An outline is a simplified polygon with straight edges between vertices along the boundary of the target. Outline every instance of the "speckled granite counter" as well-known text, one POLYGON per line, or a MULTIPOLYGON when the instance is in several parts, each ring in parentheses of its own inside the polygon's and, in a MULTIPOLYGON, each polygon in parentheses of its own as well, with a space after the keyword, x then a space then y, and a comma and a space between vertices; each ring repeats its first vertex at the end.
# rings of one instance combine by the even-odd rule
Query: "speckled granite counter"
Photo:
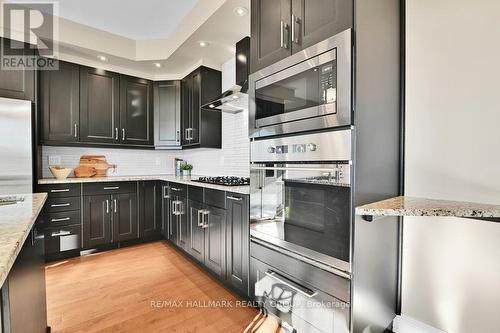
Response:
POLYGON ((53 184, 76 183, 99 182, 131 181, 140 181, 155 180, 168 181, 190 185, 237 193, 242 194, 249 194, 249 186, 227 186, 210 184, 193 181, 202 176, 182 177, 178 177, 171 175, 137 175, 135 176, 114 176, 102 177, 80 178, 68 178, 64 180, 60 180, 53 178, 46 178, 38 180, 38 184, 53 184))
POLYGON ((34 194, 29 194, 17 195, 25 198, 24 201, 16 204, 0 206, 0 284, 2 286, 25 241, 29 235, 32 228, 47 198, 47 193, 38 193, 34 194))
POLYGON ((453 217, 495 219, 500 217, 500 205, 492 205, 468 202, 429 199, 425 198, 409 197, 401 196, 357 207, 356 214, 366 216, 444 216, 453 217))

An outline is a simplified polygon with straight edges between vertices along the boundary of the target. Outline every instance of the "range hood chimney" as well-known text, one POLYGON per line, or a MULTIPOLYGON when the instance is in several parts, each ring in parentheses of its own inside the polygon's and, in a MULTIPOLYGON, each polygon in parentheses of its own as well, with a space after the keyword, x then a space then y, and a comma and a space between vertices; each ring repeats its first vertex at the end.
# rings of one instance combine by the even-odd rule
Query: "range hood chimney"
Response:
POLYGON ((250 59, 250 37, 245 37, 236 44, 236 85, 224 92, 216 99, 202 106, 202 108, 208 110, 232 113, 238 113, 249 107, 248 106, 248 97, 247 93, 248 87, 249 63, 250 59))

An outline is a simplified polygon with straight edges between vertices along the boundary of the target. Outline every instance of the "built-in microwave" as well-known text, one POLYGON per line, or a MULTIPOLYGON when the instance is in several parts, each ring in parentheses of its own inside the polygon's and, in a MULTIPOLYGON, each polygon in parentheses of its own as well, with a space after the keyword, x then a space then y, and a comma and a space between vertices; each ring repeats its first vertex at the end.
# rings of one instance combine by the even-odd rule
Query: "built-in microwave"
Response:
POLYGON ((250 137, 260 137, 351 125, 351 115, 352 111, 351 102, 351 30, 349 29, 282 60, 249 76, 249 95, 250 99, 249 112, 250 117, 249 126, 250 137))

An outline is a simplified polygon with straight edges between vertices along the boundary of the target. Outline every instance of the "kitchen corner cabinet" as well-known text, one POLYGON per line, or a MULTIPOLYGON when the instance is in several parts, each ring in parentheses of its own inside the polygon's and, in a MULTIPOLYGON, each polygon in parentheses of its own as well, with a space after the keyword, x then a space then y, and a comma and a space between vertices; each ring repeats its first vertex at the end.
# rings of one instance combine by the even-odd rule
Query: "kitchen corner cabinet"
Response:
POLYGON ((80 141, 82 142, 116 144, 120 143, 121 134, 120 121, 120 106, 119 102, 120 90, 119 74, 99 69, 80 66, 80 122, 81 126, 80 141))
POLYGON ((139 145, 147 145, 152 146, 154 142, 153 133, 153 87, 152 82, 148 80, 124 75, 120 75, 120 141, 122 144, 139 145))
POLYGON ((181 109, 180 105, 181 93, 181 81, 161 81, 154 83, 154 144, 157 149, 181 149, 181 139, 180 135, 181 129, 181 109))
POLYGON ((81 139, 79 135, 80 123, 79 86, 79 66, 68 62, 58 61, 59 70, 44 71, 40 71, 39 75, 40 85, 40 100, 41 120, 42 142, 77 142, 81 139))
MULTIPOLYGON (((36 101, 36 82, 37 72, 32 68, 22 67, 24 68, 17 68, 14 70, 0 69, 0 97, 7 98, 29 100, 35 103, 36 101)), ((6 38, 0 38, 3 48, 4 54, 6 51, 13 52, 17 55, 26 56, 35 56, 35 50, 31 49, 12 49, 10 42, 20 43, 18 42, 12 41, 6 38)), ((0 57, 0 61, 3 61, 3 53, 0 57)))
POLYGON ((216 98, 221 94, 221 72, 216 70, 202 66, 197 69, 185 77, 181 82, 181 141, 183 148, 221 148, 222 142, 222 116, 220 112, 204 110, 200 107, 216 98))
POLYGON ((139 207, 139 238, 148 237, 158 235, 161 230, 161 186, 160 182, 154 181, 141 181, 139 184, 139 196, 140 200, 139 207))
POLYGON ((227 224, 226 256, 227 260, 227 282, 235 288, 248 295, 249 258, 249 199, 247 195, 236 194, 227 192, 226 196, 227 224))
POLYGON ((318 0, 314 1, 298 0, 251 0, 251 73, 255 72, 289 56, 301 50, 317 43, 353 26, 353 0, 318 0))

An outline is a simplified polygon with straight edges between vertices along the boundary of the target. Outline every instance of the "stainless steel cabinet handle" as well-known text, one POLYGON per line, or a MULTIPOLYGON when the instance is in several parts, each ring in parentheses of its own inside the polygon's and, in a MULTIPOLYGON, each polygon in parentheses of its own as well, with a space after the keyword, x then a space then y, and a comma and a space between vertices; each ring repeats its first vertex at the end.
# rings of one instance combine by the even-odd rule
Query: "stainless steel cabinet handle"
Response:
POLYGON ((208 228, 209 226, 209 219, 210 211, 206 210, 204 210, 203 213, 203 224, 202 228, 208 228))
POLYGON ((64 217, 66 218, 53 218, 52 217, 51 222, 59 222, 64 221, 68 221, 71 219, 68 217, 64 217))
POLYGON ((288 26, 282 19, 280 22, 280 44, 281 48, 287 49, 288 48, 288 44, 285 40, 285 35, 284 37, 285 32, 288 28, 288 26))
POLYGON ((180 131, 178 129, 176 132, 176 142, 179 142, 180 131))
POLYGON ((118 137, 118 128, 115 128, 115 140, 116 140, 120 139, 118 137))
POLYGON ((182 201, 178 201, 179 211, 178 209, 178 214, 180 215, 184 214, 184 208, 183 203, 182 201))
POLYGON ((109 200, 106 200, 106 213, 109 214, 109 200))
POLYGON ((236 201, 242 201, 243 199, 244 198, 240 198, 231 196, 227 196, 227 200, 228 199, 236 201))
POLYGON ((75 122, 74 127, 74 137, 77 138, 78 136, 78 126, 75 122))
POLYGON ((296 37, 296 30, 295 28, 296 24, 300 24, 300 19, 293 14, 292 13, 291 20, 292 18, 291 29, 291 38, 293 43, 299 44, 299 39, 297 35, 296 37))
POLYGON ((176 191, 181 191, 181 189, 177 188, 171 187, 171 190, 176 191))
POLYGON ((203 227, 203 212, 202 210, 198 210, 197 215, 198 213, 198 224, 197 222, 198 227, 203 227))
POLYGON ((66 203, 62 204, 51 204, 51 207, 65 207, 70 206, 70 203, 66 203))
POLYGON ((54 189, 49 192, 53 193, 66 192, 68 192, 71 190, 67 189, 54 189))
POLYGON ((170 198, 170 196, 168 192, 168 191, 170 188, 170 186, 163 186, 163 198, 170 198))
POLYGON ((124 141, 126 138, 126 132, 125 128, 122 128, 122 140, 124 141))
POLYGON ((105 187, 102 189, 107 190, 115 190, 119 189, 119 186, 114 186, 112 187, 105 187))
POLYGON ((114 209, 114 213, 117 213, 117 201, 115 198, 113 201, 114 209))
POLYGON ((172 201, 171 203, 171 207, 172 213, 173 215, 177 215, 176 212, 176 210, 175 201, 172 201))
POLYGON ((292 281, 286 278, 271 270, 269 270, 265 272, 266 275, 284 284, 300 293, 309 298, 311 298, 317 295, 317 292, 315 292, 292 281))
POLYGON ((71 232, 62 230, 59 232, 52 232, 51 235, 53 237, 57 237, 62 236, 71 235, 71 232))
POLYGON ((185 133, 185 140, 188 141, 189 139, 189 133, 188 135, 189 131, 189 128, 186 128, 185 131, 184 135, 185 133))

